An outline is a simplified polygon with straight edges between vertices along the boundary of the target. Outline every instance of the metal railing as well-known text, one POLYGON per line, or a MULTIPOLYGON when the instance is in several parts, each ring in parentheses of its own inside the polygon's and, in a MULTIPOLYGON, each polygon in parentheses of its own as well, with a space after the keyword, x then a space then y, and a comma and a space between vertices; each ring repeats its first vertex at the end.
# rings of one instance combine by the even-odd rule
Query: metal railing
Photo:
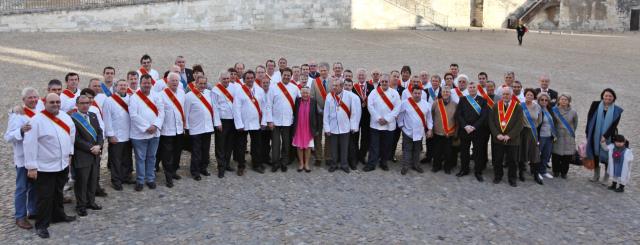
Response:
MULTIPOLYGON (((169 0, 0 0, 0 15, 20 14, 29 13, 34 13, 65 10, 73 10, 98 8, 127 5, 141 4, 159 2, 172 2, 169 0)), ((183 0, 179 0, 178 2, 183 0)))
POLYGON ((394 5, 404 9, 411 13, 415 14, 423 18, 428 22, 442 29, 447 30, 449 25, 448 24, 448 16, 436 11, 428 5, 428 1, 424 0, 384 0, 394 5))

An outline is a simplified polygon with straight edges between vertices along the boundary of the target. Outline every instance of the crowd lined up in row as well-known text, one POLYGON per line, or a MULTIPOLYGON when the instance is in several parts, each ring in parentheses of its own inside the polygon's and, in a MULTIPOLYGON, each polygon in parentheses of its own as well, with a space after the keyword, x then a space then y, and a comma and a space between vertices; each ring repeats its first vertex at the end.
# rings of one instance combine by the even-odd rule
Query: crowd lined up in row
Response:
MULTIPOLYGON (((413 170, 422 174, 422 164, 431 163, 431 171, 451 174, 460 160, 458 178, 472 173, 481 183, 488 159, 488 146, 491 141, 493 183, 500 183, 507 167, 508 184, 515 187, 529 172, 540 186, 544 178, 567 177, 570 163, 576 160, 576 131, 578 127, 578 114, 571 106, 572 96, 568 93, 559 93, 550 88, 550 77, 540 75, 538 88, 524 88, 512 72, 507 72, 499 87, 482 71, 475 81, 460 73, 458 65, 452 64, 443 76, 422 71, 416 76, 408 65, 388 73, 360 68, 354 71, 344 69, 340 61, 333 64, 312 62, 289 68, 286 59, 270 60, 252 70, 239 63, 220 73, 215 82, 210 82, 201 66, 186 68, 185 58, 180 55, 162 77, 153 67, 151 56, 145 55, 140 58, 140 69, 126 73, 125 79, 116 79, 116 68, 104 67, 102 79, 91 78, 86 89, 79 88, 80 75, 68 72, 63 82, 54 79, 47 84, 47 95, 41 98, 34 87, 22 90, 22 105, 12 110, 5 139, 13 144, 17 175, 15 204, 17 225, 26 229, 32 228, 26 217, 36 217, 36 233, 43 238, 50 237, 47 228, 51 222, 74 221, 75 217, 66 215, 63 208, 63 188, 70 176, 74 179, 76 210, 79 216, 87 216, 87 209, 101 210, 94 197, 104 192, 99 183, 100 156, 107 147, 111 186, 120 192, 125 184, 135 184, 135 191, 156 188, 156 172, 162 167, 166 186, 170 188, 182 177, 177 174, 182 151, 191 153, 189 172, 197 182, 207 175, 213 134, 218 177, 223 178, 228 170, 242 177, 247 169, 245 154, 250 141, 250 168, 259 173, 285 171, 297 156, 297 172, 310 172, 312 156, 316 167, 325 164, 330 172, 340 170, 348 173, 362 164, 365 172, 381 169, 387 171, 389 162, 395 162, 395 151, 402 136, 401 175, 413 170), (425 144, 426 156, 420 160, 425 144), (232 158, 238 166, 232 167, 232 158)), ((630 163, 633 157, 617 127, 623 110, 615 105, 616 93, 606 88, 588 112, 587 141, 583 158, 605 163, 604 182, 613 177, 612 189, 622 192, 629 179, 630 163)), ((593 181, 600 181, 600 168, 597 163, 593 181)))

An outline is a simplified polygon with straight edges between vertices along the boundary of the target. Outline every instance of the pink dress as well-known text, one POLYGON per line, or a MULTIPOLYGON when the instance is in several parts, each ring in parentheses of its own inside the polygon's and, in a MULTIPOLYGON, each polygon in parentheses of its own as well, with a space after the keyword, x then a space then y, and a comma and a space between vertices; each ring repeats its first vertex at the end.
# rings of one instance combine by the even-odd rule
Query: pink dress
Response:
POLYGON ((296 124, 296 131, 293 140, 292 144, 296 147, 301 149, 312 148, 313 146, 313 135, 311 131, 310 124, 310 119, 309 115, 310 111, 310 104, 309 100, 301 100, 299 108, 297 121, 296 124))

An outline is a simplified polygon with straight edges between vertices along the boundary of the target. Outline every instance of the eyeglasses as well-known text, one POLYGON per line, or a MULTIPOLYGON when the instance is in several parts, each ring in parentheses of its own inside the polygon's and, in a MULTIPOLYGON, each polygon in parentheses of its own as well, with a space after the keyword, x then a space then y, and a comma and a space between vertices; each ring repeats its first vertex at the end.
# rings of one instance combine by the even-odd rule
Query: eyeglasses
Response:
POLYGON ((61 101, 48 101, 48 103, 55 104, 61 104, 61 101))
POLYGON ((83 105, 92 104, 89 102, 80 102, 77 104, 83 105))
POLYGON ((550 100, 546 99, 539 99, 539 101, 543 102, 547 102, 550 100))

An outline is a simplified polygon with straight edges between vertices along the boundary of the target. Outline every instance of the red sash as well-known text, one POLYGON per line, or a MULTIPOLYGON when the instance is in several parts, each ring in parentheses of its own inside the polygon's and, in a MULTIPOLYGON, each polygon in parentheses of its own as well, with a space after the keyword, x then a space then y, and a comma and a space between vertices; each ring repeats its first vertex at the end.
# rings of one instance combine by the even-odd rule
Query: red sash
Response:
POLYGON ((372 78, 371 80, 370 80, 367 82, 371 85, 374 85, 373 82, 372 78))
POLYGON ((255 83, 256 83, 261 87, 262 87, 262 83, 261 80, 257 79, 255 79, 255 83))
POLYGON ((140 98, 149 108, 151 110, 155 113, 156 116, 160 115, 159 114, 158 110, 155 104, 151 101, 150 101, 148 97, 141 92, 141 90, 138 90, 136 93, 140 98))
POLYGON ((408 100, 410 104, 413 108, 420 118, 422 122, 424 128, 427 128, 427 126, 424 113, 422 111, 419 107, 418 105, 412 97, 411 96, 408 100))
POLYGON ((59 118, 56 116, 45 110, 44 110, 40 112, 56 124, 62 128, 65 132, 70 135, 70 127, 59 118))
MULTIPOLYGON (((408 87, 408 90, 410 94, 412 93, 413 89, 413 83, 410 83, 408 87)), ((423 89, 422 85, 419 85, 419 88, 422 89, 423 89)))
POLYGON ((512 101, 516 102, 516 103, 520 104, 519 98, 515 95, 512 96, 512 101))
POLYGON ((134 93, 134 92, 131 88, 127 88, 127 92, 125 92, 129 95, 133 95, 134 93))
POLYGON ((293 111, 295 107, 294 104, 293 98, 291 96, 289 92, 281 81, 280 83, 279 81, 278 85, 277 85, 282 92, 285 96, 289 103, 293 111))
POLYGON ((240 79, 236 79, 236 81, 235 82, 241 85, 245 85, 244 84, 240 79))
POLYGON ((457 86, 455 89, 454 87, 454 89, 456 93, 459 97, 463 97, 463 94, 457 86))
POLYGON ((34 115, 35 117, 35 112, 29 108, 27 107, 23 107, 24 113, 27 117, 32 118, 34 115))
POLYGON ((182 107, 174 93, 168 88, 165 88, 164 91, 172 102, 176 108, 177 108, 181 115, 182 122, 184 127, 186 124, 184 112, 182 107))
POLYGON ((490 108, 493 108, 494 102, 492 98, 488 95, 482 86, 478 84, 477 87, 477 88, 481 95, 487 102, 490 108))
POLYGON ((348 117, 349 119, 351 115, 351 113, 349 108, 340 98, 339 100, 337 96, 334 95, 336 94, 331 93, 332 96, 334 100, 338 102, 340 107, 344 110, 348 117))
POLYGON ((445 134, 447 136, 455 130, 455 124, 454 126, 450 128, 449 126, 447 114, 443 100, 444 99, 438 99, 438 106, 442 123, 444 128, 445 134))
POLYGON ((128 113, 128 105, 126 103, 119 95, 116 94, 110 97, 119 105, 128 113))
POLYGON ((363 102, 366 102, 367 98, 366 93, 364 92, 362 87, 360 83, 356 83, 354 86, 355 89, 360 98, 363 102))
MULTIPOLYGON (((147 70, 143 67, 142 66, 139 70, 139 71, 142 75, 149 74, 147 70)), ((156 83, 156 81, 152 78, 154 77, 151 77, 152 85, 155 85, 156 83)))
POLYGON ((46 98, 42 97, 44 98, 41 98, 41 100, 44 104, 46 102, 46 98))
POLYGON ((192 93, 200 100, 210 113, 210 114, 213 120, 213 109, 211 105, 202 94, 200 90, 195 87, 194 83, 189 83, 188 85, 192 93))
POLYGON ((259 117, 259 121, 262 121, 262 113, 260 108, 259 103, 251 93, 249 89, 246 85, 242 85, 242 88, 243 90, 250 99, 252 102, 258 113, 259 117))
POLYGON ((75 99, 75 94, 70 90, 69 89, 65 89, 63 92, 63 94, 64 94, 68 97, 73 99, 74 97, 75 99))
POLYGON ((501 131, 504 133, 513 115, 513 112, 516 105, 515 101, 510 101, 512 102, 507 109, 506 113, 505 114, 504 107, 504 103, 501 99, 498 103, 498 108, 500 125, 501 131))
POLYGON ((290 82, 295 85, 300 89, 302 88, 302 86, 294 80, 292 79, 290 82))
POLYGON ((392 103, 386 95, 380 86, 379 85, 377 89, 376 89, 384 103, 385 103, 390 110, 392 110, 394 109, 394 105, 392 103))
POLYGON ((222 84, 218 83, 216 86, 227 98, 232 104, 234 99, 233 97, 227 89, 222 84))
POLYGON ((321 96, 322 96, 323 100, 325 100, 327 95, 327 92, 324 87, 322 83, 322 82, 318 76, 315 80, 316 86, 317 86, 321 96))
POLYGON ((102 114, 103 116, 101 109, 95 100, 92 101, 92 106, 96 106, 94 107, 98 108, 100 115, 101 119, 102 118, 102 114))

